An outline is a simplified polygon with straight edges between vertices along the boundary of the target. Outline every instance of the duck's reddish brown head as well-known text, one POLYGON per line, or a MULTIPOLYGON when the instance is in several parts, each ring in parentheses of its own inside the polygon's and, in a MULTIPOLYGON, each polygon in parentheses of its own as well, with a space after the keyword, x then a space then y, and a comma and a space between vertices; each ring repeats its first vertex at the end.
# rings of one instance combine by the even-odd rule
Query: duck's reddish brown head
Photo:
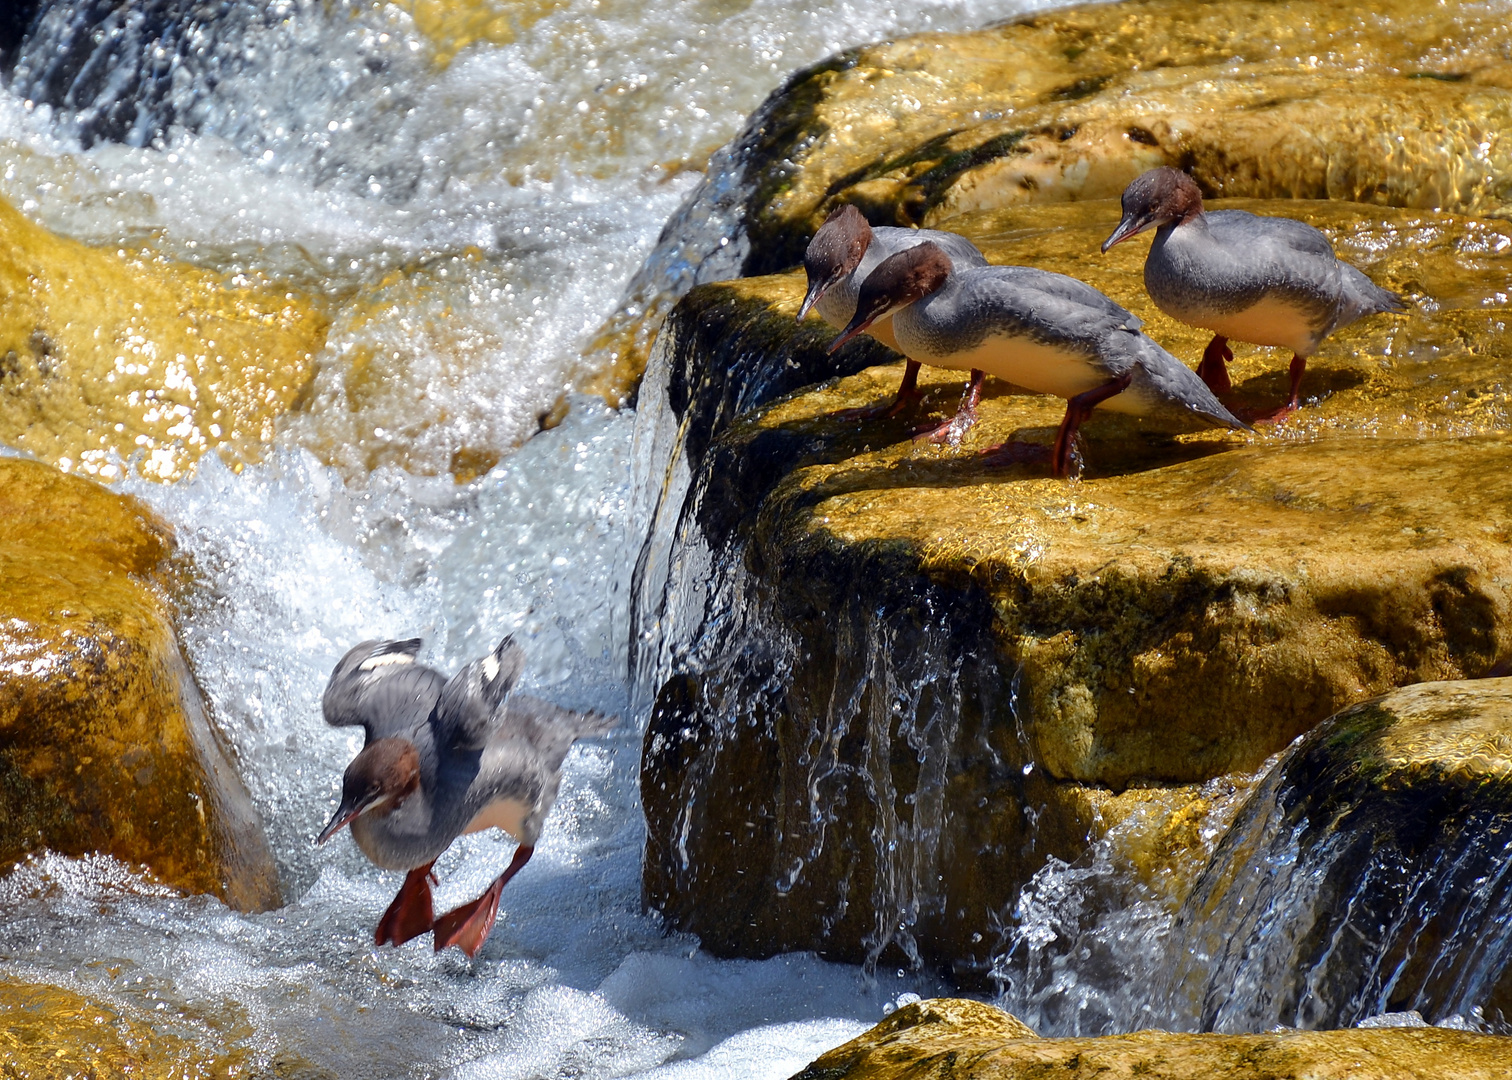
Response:
POLYGON ((413 744, 403 738, 383 738, 369 744, 353 759, 344 773, 342 801, 332 818, 316 839, 316 844, 323 844, 342 828, 364 814, 379 811, 386 813, 395 809, 420 786, 420 761, 418 752, 413 744))
POLYGON ((847 204, 834 210, 816 233, 806 249, 804 263, 807 279, 807 290, 796 320, 801 321, 826 291, 850 275, 859 264, 871 242, 872 235, 869 223, 855 207, 847 204))
POLYGON ((952 270, 952 263, 944 251, 932 242, 927 241, 890 256, 869 274, 859 290, 857 309, 850 323, 832 343, 828 351, 833 353, 854 337, 866 331, 875 321, 933 293, 945 284, 952 270))
POLYGON ((1115 245, 1153 227, 1159 227, 1169 223, 1184 224, 1203 213, 1202 192, 1189 175, 1170 167, 1162 167, 1145 172, 1128 186, 1122 196, 1122 220, 1100 249, 1105 252, 1115 245))

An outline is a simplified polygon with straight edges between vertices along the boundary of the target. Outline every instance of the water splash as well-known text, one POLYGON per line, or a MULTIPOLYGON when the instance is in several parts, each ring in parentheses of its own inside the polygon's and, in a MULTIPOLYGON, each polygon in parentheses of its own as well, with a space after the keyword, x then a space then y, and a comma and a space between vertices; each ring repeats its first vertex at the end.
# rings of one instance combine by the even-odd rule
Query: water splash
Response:
POLYGON ((1171 958, 1160 979, 1170 1018, 1177 1023, 1219 1031, 1253 1030, 1273 1024, 1312 1028, 1349 1026, 1377 1014, 1413 1011, 1433 1022, 1512 1032, 1512 815, 1504 780, 1474 775, 1468 782, 1448 768, 1416 775, 1409 784, 1370 776, 1337 744, 1359 717, 1347 713, 1302 738, 1260 786, 1176 916, 1171 958))
POLYGON ((1239 1033, 1281 1026, 1311 1029, 1432 1023, 1466 1029, 1507 1033, 1512 957, 1509 813, 1496 782, 1464 785, 1425 776, 1405 786, 1357 778, 1334 740, 1349 719, 1343 716, 1309 733, 1250 778, 1230 778, 1206 784, 1201 797, 1224 804, 1205 820, 1194 866, 1162 881, 1151 881, 1132 866, 1128 844, 1151 825, 1132 816, 1073 864, 1054 860, 1032 880, 1008 915, 994 968, 1002 1005, 1045 1033, 1106 1035, 1148 1027, 1239 1033))

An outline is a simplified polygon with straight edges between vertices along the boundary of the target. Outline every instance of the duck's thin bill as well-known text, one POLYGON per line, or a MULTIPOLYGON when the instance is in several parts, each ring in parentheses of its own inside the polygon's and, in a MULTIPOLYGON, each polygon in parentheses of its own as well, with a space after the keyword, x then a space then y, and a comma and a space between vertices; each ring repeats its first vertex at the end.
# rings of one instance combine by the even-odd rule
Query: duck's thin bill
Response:
POLYGON ((352 808, 343 804, 314 841, 316 846, 322 845, 343 828, 361 814, 361 808, 352 808))
POLYGON ((850 341, 868 329, 874 320, 869 319, 859 325, 853 324, 845 329, 830 345, 827 350, 827 354, 833 354, 850 341))
POLYGON ((826 290, 826 283, 819 280, 809 285, 808 289, 796 316, 795 321, 800 322, 805 318, 826 290))
POLYGON ((1121 221, 1115 230, 1101 245, 1101 251, 1105 253, 1113 246, 1136 235, 1143 230, 1147 224, 1127 215, 1121 221))

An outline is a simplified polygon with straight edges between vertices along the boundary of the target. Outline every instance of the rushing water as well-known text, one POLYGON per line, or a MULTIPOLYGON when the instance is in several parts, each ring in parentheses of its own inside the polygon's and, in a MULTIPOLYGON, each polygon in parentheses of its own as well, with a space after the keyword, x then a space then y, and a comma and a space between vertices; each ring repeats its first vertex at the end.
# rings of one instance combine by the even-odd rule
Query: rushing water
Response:
MULTIPOLYGON (((716 961, 642 911, 638 763, 648 684, 686 658, 674 637, 743 611, 712 551, 678 532, 693 477, 665 405, 667 370, 653 370, 634 413, 581 393, 596 331, 617 312, 728 270, 733 163, 721 148, 784 75, 840 48, 894 32, 975 25, 1039 4, 1005 0, 793 3, 789 0, 552 0, 504 5, 510 28, 451 55, 401 5, 309 0, 146 0, 122 10, 98 0, 46 2, 0 94, 0 195, 59 232, 97 244, 146 246, 228 276, 280 282, 316 297, 334 317, 308 406, 285 420, 268 459, 235 474, 212 457, 175 485, 121 480, 174 525, 193 578, 179 599, 184 644, 214 716, 265 819, 289 904, 272 914, 236 915, 212 899, 175 897, 107 859, 36 858, 0 880, 0 974, 70 987, 264 1075, 781 1077, 878 1019, 899 996, 944 988, 917 971, 862 971, 800 954, 762 962, 716 961), (624 713, 620 731, 577 747, 537 856, 505 893, 499 927, 479 957, 371 948, 371 929, 399 882, 367 864, 346 839, 313 849, 356 741, 320 722, 318 697, 333 663, 352 642, 375 635, 424 636, 427 661, 451 670, 509 632, 528 643, 528 686, 563 703, 624 713), (379 377, 353 394, 353 356, 371 356, 379 377), (636 557, 656 605, 630 610, 636 557), (566 420, 537 433, 564 400, 566 420)), ((1113 835, 1077 865, 1051 862, 1002 920, 996 970, 1007 1005, 1048 1032, 1266 1023, 1276 1014, 1181 1010, 1129 975, 1220 926, 1283 944, 1237 904, 1227 923, 1183 923, 1176 891, 1136 880, 1113 835)), ((922 788, 938 789, 949 740, 976 735, 960 709, 961 670, 893 671, 881 632, 856 643, 857 680, 889 683, 880 705, 915 713, 922 788)), ((873 960, 890 944, 910 954, 909 926, 927 906, 932 804, 883 822, 884 840, 919 860, 882 865, 883 917, 868 939, 873 960)), ((1266 918, 1281 919, 1321 871, 1297 857, 1299 834, 1256 802, 1234 847, 1275 871, 1266 918)), ((441 861, 440 906, 475 896, 507 860, 510 844, 475 835, 441 861)), ((1343 1021, 1403 1004, 1380 979, 1337 1015, 1343 1021)), ((1208 794, 1229 806, 1204 826, 1214 843, 1253 779, 1227 779, 1208 794)), ((1236 980, 1281 963, 1258 947, 1227 961, 1236 980)), ((875 752, 885 759, 888 717, 878 715, 875 752)))
MULTIPOLYGON (((843 47, 894 32, 976 25, 1033 4, 994 2, 831 3, 583 0, 512 5, 512 30, 449 55, 399 5, 285 0, 214 4, 156 0, 122 9, 89 0, 44 3, 0 94, 0 195, 54 230, 95 244, 146 246, 222 274, 283 283, 316 297, 334 317, 308 409, 286 420, 268 460, 235 473, 208 457, 195 475, 168 486, 129 477, 121 483, 172 522, 195 577, 180 600, 183 641, 213 714, 265 819, 289 903, 276 913, 239 916, 212 899, 172 897, 107 859, 36 858, 1 880, 0 973, 73 988, 260 1072, 284 1075, 663 1076, 782 1076, 878 1019, 898 994, 939 990, 925 975, 861 972, 801 955, 760 962, 714 961, 640 909, 639 716, 627 692, 628 578, 645 520, 632 503, 633 412, 572 395, 564 423, 535 435, 541 420, 584 375, 584 351, 715 152, 786 73, 843 47), (354 738, 321 723, 317 698, 337 656, 365 636, 423 635, 427 661, 452 669, 512 631, 528 643, 530 684, 554 700, 626 713, 619 733, 577 747, 537 857, 507 891, 497 931, 475 962, 421 943, 374 951, 370 930, 398 884, 340 840, 317 850, 308 841, 330 811, 354 738), (353 355, 376 357, 376 390, 347 393, 353 355), (456 484, 457 462, 499 460, 482 478, 456 484)), ((508 843, 471 836, 441 862, 440 906, 475 895, 508 859, 508 843)), ((666 242, 641 278, 654 290, 684 287, 721 238, 717 221, 666 242)))

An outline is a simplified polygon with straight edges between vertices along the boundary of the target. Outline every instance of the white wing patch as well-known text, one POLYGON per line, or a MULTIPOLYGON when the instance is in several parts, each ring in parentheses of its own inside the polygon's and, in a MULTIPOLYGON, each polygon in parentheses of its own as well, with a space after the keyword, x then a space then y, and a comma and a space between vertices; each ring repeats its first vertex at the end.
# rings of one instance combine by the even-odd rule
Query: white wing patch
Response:
POLYGON ((406 664, 414 663, 414 657, 406 653, 387 653, 371 657, 359 665, 359 671, 370 671, 382 666, 406 664))
POLYGON ((494 654, 490 654, 482 660, 486 681, 491 682, 498 677, 500 670, 500 666, 494 654))

